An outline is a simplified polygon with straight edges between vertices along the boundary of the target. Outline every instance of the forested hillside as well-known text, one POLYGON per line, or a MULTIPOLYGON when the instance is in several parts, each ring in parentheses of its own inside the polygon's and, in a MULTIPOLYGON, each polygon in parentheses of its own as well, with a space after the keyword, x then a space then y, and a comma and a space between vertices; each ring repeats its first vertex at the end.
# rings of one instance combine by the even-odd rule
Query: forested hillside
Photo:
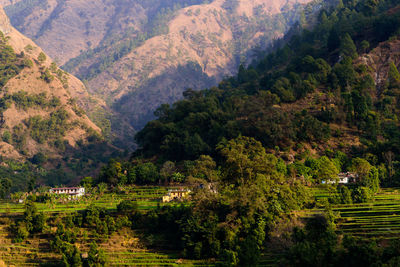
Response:
POLYGON ((134 183, 187 183, 193 191, 191 205, 187 207, 159 209, 144 215, 145 223, 137 227, 149 234, 171 241, 165 247, 182 251, 185 257, 201 259, 216 258, 231 265, 254 266, 271 245, 282 253, 277 261, 286 266, 359 266, 360 262, 366 265, 394 266, 398 252, 396 244, 380 243, 385 249, 366 239, 358 239, 335 228, 340 221, 340 214, 332 211, 331 205, 369 202, 382 187, 400 184, 398 163, 399 145, 399 104, 400 75, 397 68, 400 63, 400 7, 396 1, 360 1, 340 1, 336 8, 322 9, 314 27, 293 29, 288 42, 274 52, 265 56, 248 68, 241 66, 238 75, 224 80, 216 87, 201 91, 188 90, 184 92, 185 99, 170 105, 162 105, 156 112, 157 119, 148 123, 137 135, 136 139, 141 148, 129 162, 112 161, 101 173, 99 182, 106 182, 112 186, 134 183), (317 201, 311 197, 309 187, 328 183, 329 196, 323 201, 317 201), (301 222, 294 211, 306 208, 317 208, 319 215, 301 222), (339 172, 354 173, 356 181, 348 185, 337 185, 339 172), (349 261, 355 250, 358 257, 349 261))
MULTIPOLYGON (((318 3, 304 12, 304 4, 310 0, 292 1, 273 0, 233 1, 218 0, 210 1, 196 0, 162 1, 158 0, 146 1, 129 0, 123 1, 108 0, 104 1, 66 1, 52 0, 42 1, 22 0, 6 7, 7 13, 10 17, 13 25, 26 35, 34 39, 44 50, 67 70, 84 81, 91 93, 102 97, 114 111, 118 113, 120 118, 126 119, 135 129, 141 129, 147 121, 154 118, 153 112, 161 103, 172 103, 182 97, 182 93, 186 88, 203 89, 214 85, 225 76, 234 74, 241 62, 251 61, 254 48, 265 49, 273 40, 281 36, 296 22, 318 9, 318 3)), ((111 121, 111 128, 117 136, 123 131, 118 131, 118 116, 102 116, 111 121)), ((96 112, 88 112, 92 116, 97 116, 96 112)))
POLYGON ((297 149, 300 143, 313 153, 320 153, 328 149, 350 152, 355 149, 362 153, 372 149, 396 149, 393 134, 394 128, 398 127, 397 116, 397 87, 399 56, 397 33, 399 24, 397 8, 373 16, 369 15, 378 7, 363 6, 359 4, 355 7, 347 7, 334 12, 327 10, 321 12, 318 23, 312 31, 305 30, 300 34, 295 34, 288 43, 249 68, 240 67, 238 76, 226 79, 216 87, 198 92, 191 90, 184 92, 185 100, 179 101, 171 105, 162 105, 156 112, 158 119, 151 122, 137 135, 137 140, 146 156, 156 155, 177 160, 194 159, 203 154, 213 154, 218 143, 241 135, 254 137, 270 150, 277 150, 287 154, 297 149))

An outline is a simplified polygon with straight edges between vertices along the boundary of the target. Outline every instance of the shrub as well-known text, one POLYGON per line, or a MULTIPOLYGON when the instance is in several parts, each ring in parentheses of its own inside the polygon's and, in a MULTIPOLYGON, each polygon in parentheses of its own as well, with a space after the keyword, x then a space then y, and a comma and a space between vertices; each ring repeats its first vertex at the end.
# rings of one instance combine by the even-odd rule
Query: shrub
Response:
POLYGON ((122 200, 117 206, 117 208, 118 212, 123 213, 133 213, 137 211, 138 209, 138 205, 136 201, 128 200, 122 200))
POLYGON ((352 196, 353 202, 358 203, 364 203, 369 201, 372 200, 373 196, 373 194, 371 190, 367 187, 361 187, 358 187, 352 191, 352 196))
POLYGON ((21 223, 19 223, 13 227, 16 227, 12 230, 15 234, 13 241, 13 242, 18 243, 19 243, 26 239, 29 235, 29 233, 27 229, 25 224, 21 223))
POLYGON ((45 62, 47 58, 45 54, 42 52, 38 55, 38 58, 37 59, 40 64, 44 63, 45 62))
POLYGON ((31 160, 32 163, 38 165, 42 165, 47 162, 47 157, 44 153, 40 152, 36 154, 35 154, 31 160))
POLYGON ((3 132, 2 140, 7 143, 11 143, 11 134, 10 132, 6 130, 6 131, 3 132))

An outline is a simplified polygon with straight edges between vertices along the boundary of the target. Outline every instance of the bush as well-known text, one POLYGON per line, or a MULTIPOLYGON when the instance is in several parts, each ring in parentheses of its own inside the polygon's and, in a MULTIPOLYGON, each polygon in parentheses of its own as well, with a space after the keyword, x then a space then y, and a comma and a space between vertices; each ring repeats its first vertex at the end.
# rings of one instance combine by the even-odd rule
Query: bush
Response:
POLYGON ((93 241, 90 245, 90 249, 88 253, 88 258, 84 261, 83 266, 105 266, 106 262, 106 256, 103 250, 99 249, 96 243, 94 242, 93 241))
POLYGON ((338 191, 340 198, 342 204, 352 204, 352 198, 351 191, 345 186, 340 186, 338 189, 338 191))
POLYGON ((352 196, 353 202, 358 203, 364 203, 369 201, 373 199, 373 194, 371 190, 367 187, 361 187, 363 186, 359 187, 358 187, 352 191, 352 196))
POLYGON ((54 76, 50 73, 49 69, 46 68, 44 72, 42 72, 40 78, 46 82, 49 83, 53 81, 54 80, 54 76))
POLYGON ((35 154, 31 160, 32 163, 38 165, 42 165, 47 162, 47 157, 44 153, 40 152, 36 154, 35 154))
POLYGON ((123 213, 133 213, 137 211, 138 211, 138 205, 136 201, 128 200, 122 200, 117 206, 117 208, 118 212, 123 213))
POLYGON ((13 241, 15 243, 19 243, 25 240, 29 235, 29 233, 27 229, 25 224, 21 223, 19 223, 13 227, 12 232, 16 233, 15 234, 13 241))
POLYGON ((38 60, 40 64, 41 62, 41 64, 45 62, 47 58, 45 54, 42 52, 38 55, 37 61, 38 60))
POLYGON ((149 162, 148 163, 144 163, 139 165, 135 167, 136 175, 136 181, 142 184, 153 183, 155 183, 159 178, 159 173, 157 168, 153 163, 149 162))
POLYGON ((6 130, 6 131, 3 132, 2 140, 7 143, 11 143, 12 140, 11 139, 12 137, 10 132, 6 130))

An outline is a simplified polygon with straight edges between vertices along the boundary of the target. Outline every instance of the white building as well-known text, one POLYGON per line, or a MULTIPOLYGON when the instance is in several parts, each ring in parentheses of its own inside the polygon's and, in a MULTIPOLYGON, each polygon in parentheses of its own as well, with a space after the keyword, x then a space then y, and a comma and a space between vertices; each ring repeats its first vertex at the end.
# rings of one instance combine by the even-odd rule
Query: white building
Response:
POLYGON ((64 194, 68 195, 72 197, 80 197, 85 195, 85 188, 83 187, 63 187, 61 188, 51 188, 49 191, 50 193, 55 194, 61 195, 64 194))
POLYGON ((339 183, 344 184, 350 183, 354 183, 357 182, 358 176, 356 173, 352 172, 346 172, 342 173, 339 173, 338 177, 339 179, 339 183))
MULTIPOLYGON (((357 182, 358 176, 356 173, 350 172, 344 172, 338 174, 338 184, 344 184, 353 183, 357 182)), ((322 181, 322 184, 333 184, 337 182, 333 180, 324 181, 326 180, 322 181)))

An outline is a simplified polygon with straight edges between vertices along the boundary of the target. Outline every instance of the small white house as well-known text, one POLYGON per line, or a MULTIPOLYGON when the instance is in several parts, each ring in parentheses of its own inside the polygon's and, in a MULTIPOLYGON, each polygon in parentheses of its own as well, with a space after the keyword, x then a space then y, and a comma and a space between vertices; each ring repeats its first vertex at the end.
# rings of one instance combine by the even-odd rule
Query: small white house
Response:
POLYGON ((61 188, 51 188, 49 191, 50 193, 55 194, 61 195, 65 194, 70 196, 73 197, 80 197, 85 195, 85 188, 83 187, 63 187, 61 188))
POLYGON ((342 172, 344 173, 339 173, 338 177, 339 179, 339 183, 344 184, 350 183, 354 183, 357 182, 358 176, 356 173, 352 172, 342 172))
MULTIPOLYGON (((350 172, 344 172, 338 174, 338 184, 342 184, 355 183, 357 180, 358 176, 356 173, 350 172)), ((322 184, 333 184, 336 182, 333 180, 330 180, 326 181, 322 181, 322 184)))

